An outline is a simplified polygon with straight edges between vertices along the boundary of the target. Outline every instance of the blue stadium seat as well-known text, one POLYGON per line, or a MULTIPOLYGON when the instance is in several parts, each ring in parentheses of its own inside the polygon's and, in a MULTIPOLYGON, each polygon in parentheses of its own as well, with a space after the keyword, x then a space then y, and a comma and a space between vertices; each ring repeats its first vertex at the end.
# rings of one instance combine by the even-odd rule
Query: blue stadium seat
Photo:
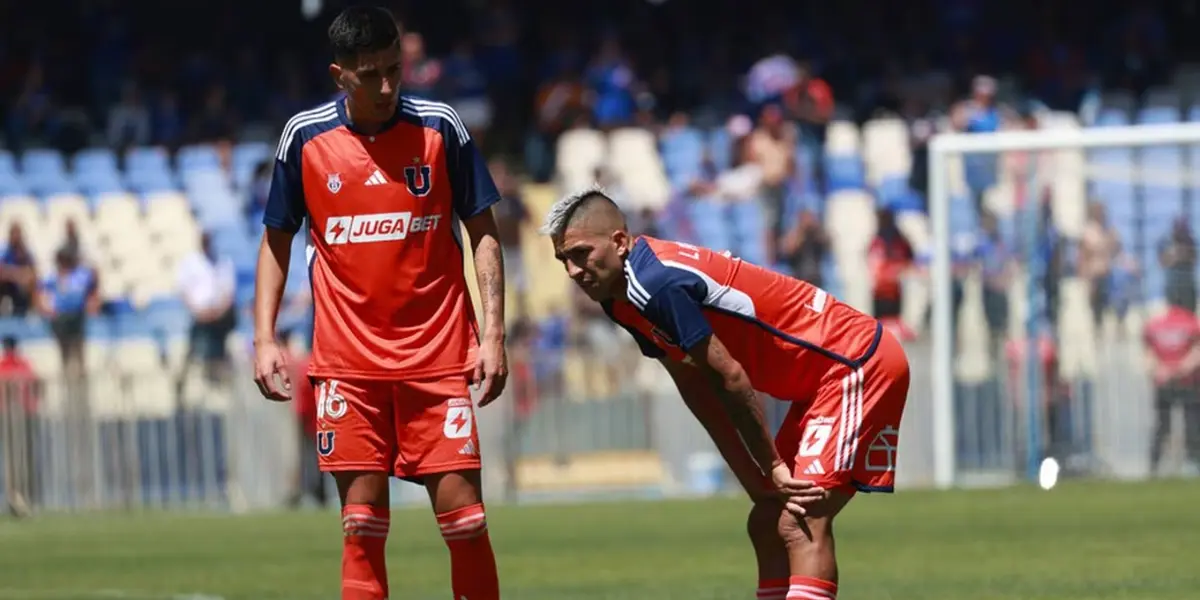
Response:
POLYGON ((673 185, 678 186, 685 185, 692 180, 701 172, 705 149, 703 137, 699 131, 690 127, 665 132, 660 140, 660 151, 667 174, 673 185))
POLYGON ((766 242, 765 238, 766 220, 760 203, 755 200, 749 201, 735 202, 727 205, 728 216, 726 223, 731 226, 734 237, 734 244, 728 249, 747 262, 761 266, 769 266, 766 261, 766 242))
POLYGON ((16 161, 12 153, 4 149, 0 149, 0 174, 17 174, 17 168, 16 161))
POLYGON ((45 177, 51 175, 62 175, 66 173, 65 161, 62 155, 58 151, 50 149, 32 149, 25 152, 20 161, 22 172, 28 177, 45 177))
POLYGON ((25 182, 32 193, 39 196, 49 196, 77 192, 78 190, 73 181, 64 174, 54 175, 56 174, 45 173, 45 174, 34 176, 26 176, 25 182))
POLYGON ((166 151, 157 147, 136 147, 131 149, 126 153, 125 170, 130 173, 155 172, 170 173, 171 169, 166 151))
POLYGON ((117 157, 114 152, 107 148, 88 148, 77 153, 73 159, 73 171, 78 176, 95 173, 114 174, 119 173, 117 157))
POLYGON ((707 146, 709 155, 714 165, 717 170, 724 170, 729 168, 732 163, 732 151, 731 140, 728 131, 724 128, 715 128, 709 133, 707 146))
POLYGON ((693 235, 699 240, 703 240, 704 245, 718 251, 732 248, 731 228, 727 226, 726 219, 722 209, 724 205, 708 200, 693 200, 688 206, 693 235))
POLYGON ((221 168, 220 158, 215 148, 208 145, 194 145, 181 148, 177 155, 177 168, 182 172, 217 169, 221 168))
POLYGON ((170 172, 163 170, 140 170, 128 172, 125 179, 126 186, 132 191, 139 194, 147 194, 158 192, 179 190, 179 186, 170 172))
POLYGON ((1188 121, 1200 121, 1200 105, 1192 105, 1188 110, 1187 117, 1188 121))
POLYGON ((273 159, 273 155, 275 150, 274 146, 265 142, 245 142, 237 145, 233 149, 231 158, 232 164, 235 168, 242 165, 248 165, 252 168, 256 168, 261 163, 273 159))
POLYGON ((865 170, 861 158, 857 156, 847 155, 826 155, 825 160, 825 172, 827 180, 827 189, 829 193, 850 189, 861 189, 865 187, 865 170))
POLYGON ((1107 108, 1102 110, 1096 120, 1095 125, 1100 127, 1113 126, 1121 126, 1129 124, 1129 119, 1127 114, 1123 110, 1112 108, 1107 108))
POLYGON ((93 195, 112 192, 125 191, 125 186, 120 175, 115 171, 85 171, 77 174, 75 180, 80 191, 88 195, 93 195))
POLYGON ((7 172, 0 170, 0 196, 15 195, 23 195, 28 193, 28 188, 21 177, 16 172, 7 172))
POLYGON ((1167 124, 1180 122, 1181 118, 1178 108, 1165 106, 1156 106, 1152 107, 1147 107, 1139 110, 1136 119, 1139 124, 1167 124))

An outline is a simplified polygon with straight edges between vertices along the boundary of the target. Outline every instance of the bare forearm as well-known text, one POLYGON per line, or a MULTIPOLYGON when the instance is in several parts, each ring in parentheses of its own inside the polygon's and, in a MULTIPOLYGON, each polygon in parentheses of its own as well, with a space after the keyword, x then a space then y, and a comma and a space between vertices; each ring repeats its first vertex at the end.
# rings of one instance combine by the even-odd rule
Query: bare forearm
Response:
POLYGON ((761 470, 765 473, 770 473, 774 466, 780 462, 780 458, 775 448, 770 432, 767 427, 763 408, 753 388, 743 375, 726 381, 717 387, 718 396, 738 433, 761 470))
POLYGON ((473 250, 474 262, 484 318, 484 335, 504 337, 505 288, 503 258, 499 242, 495 236, 485 235, 478 240, 473 250))
POLYGON ((286 243, 270 239, 274 235, 269 232, 264 236, 261 244, 256 269, 254 319, 255 323, 254 342, 275 340, 275 327, 287 274, 284 266, 290 263, 291 240, 286 243))

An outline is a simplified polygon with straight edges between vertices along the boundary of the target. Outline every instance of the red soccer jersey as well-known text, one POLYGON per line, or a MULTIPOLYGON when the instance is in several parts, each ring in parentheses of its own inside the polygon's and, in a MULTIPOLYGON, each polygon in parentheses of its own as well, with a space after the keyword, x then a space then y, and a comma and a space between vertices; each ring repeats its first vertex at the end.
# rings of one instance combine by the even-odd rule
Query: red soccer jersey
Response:
POLYGON ((462 373, 470 368, 477 345, 477 326, 465 279, 459 222, 483 213, 500 197, 483 161, 456 113, 445 104, 402 96, 393 119, 373 136, 356 131, 348 118, 343 99, 298 114, 287 123, 277 150, 275 169, 264 222, 268 227, 296 233, 307 218, 311 242, 307 250, 315 312, 312 360, 309 372, 313 377, 386 380, 413 380, 462 373))
POLYGON ((632 334, 646 356, 682 358, 685 351, 713 333, 745 369, 755 389, 783 400, 809 402, 836 364, 858 369, 875 352, 883 331, 877 319, 851 308, 816 286, 705 248, 646 237, 637 238, 626 261, 627 297, 604 303, 607 314, 632 334))
POLYGON ((1151 319, 1145 326, 1144 333, 1145 343, 1157 361, 1165 367, 1175 369, 1183 360, 1200 342, 1200 322, 1195 314, 1183 308, 1171 306, 1166 312, 1151 319))

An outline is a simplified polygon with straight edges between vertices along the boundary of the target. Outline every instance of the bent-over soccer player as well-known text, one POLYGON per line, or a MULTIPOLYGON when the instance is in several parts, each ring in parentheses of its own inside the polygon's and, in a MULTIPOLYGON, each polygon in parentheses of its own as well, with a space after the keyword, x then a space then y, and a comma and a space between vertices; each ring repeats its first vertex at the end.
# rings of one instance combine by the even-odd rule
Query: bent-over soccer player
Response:
POLYGON ((266 229, 258 258, 255 307, 256 382, 266 397, 283 401, 290 397, 285 360, 274 333, 293 235, 307 222, 310 243, 307 252, 315 309, 312 357, 308 374, 316 389, 317 447, 321 469, 333 473, 342 504, 343 543, 341 597, 345 600, 385 600, 389 590, 384 548, 389 530, 389 474, 425 485, 450 556, 452 589, 455 600, 498 600, 498 576, 481 497, 479 440, 468 385, 472 381, 481 388, 481 407, 498 397, 505 384, 503 264, 491 206, 501 198, 461 119, 448 105, 399 94, 401 63, 398 26, 388 10, 356 6, 341 13, 328 28, 334 59, 328 70, 346 97, 297 114, 286 124, 278 148, 264 222, 266 229), (460 220, 470 237, 485 319, 483 331, 476 322, 464 275, 460 220))
POLYGON ((909 384, 909 367, 902 346, 876 319, 852 308, 812 285, 698 246, 630 235, 622 211, 598 188, 560 199, 552 208, 542 228, 571 279, 637 341, 644 355, 661 360, 688 406, 704 426, 754 502, 748 518, 748 529, 758 562, 758 600, 835 600, 838 583, 832 524, 835 517, 857 492, 892 492, 898 433, 909 384), (792 404, 773 443, 755 390, 792 404))

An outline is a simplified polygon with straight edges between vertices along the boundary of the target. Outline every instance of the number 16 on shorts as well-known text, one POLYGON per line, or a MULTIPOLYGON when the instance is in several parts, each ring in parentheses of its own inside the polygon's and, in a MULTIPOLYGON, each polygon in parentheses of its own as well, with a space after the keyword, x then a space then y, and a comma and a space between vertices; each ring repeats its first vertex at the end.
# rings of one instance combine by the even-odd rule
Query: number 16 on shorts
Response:
POLYGON ((316 414, 318 422, 322 422, 326 420, 335 420, 345 415, 348 409, 347 401, 338 391, 339 380, 324 380, 319 384, 315 394, 316 400, 316 414))

